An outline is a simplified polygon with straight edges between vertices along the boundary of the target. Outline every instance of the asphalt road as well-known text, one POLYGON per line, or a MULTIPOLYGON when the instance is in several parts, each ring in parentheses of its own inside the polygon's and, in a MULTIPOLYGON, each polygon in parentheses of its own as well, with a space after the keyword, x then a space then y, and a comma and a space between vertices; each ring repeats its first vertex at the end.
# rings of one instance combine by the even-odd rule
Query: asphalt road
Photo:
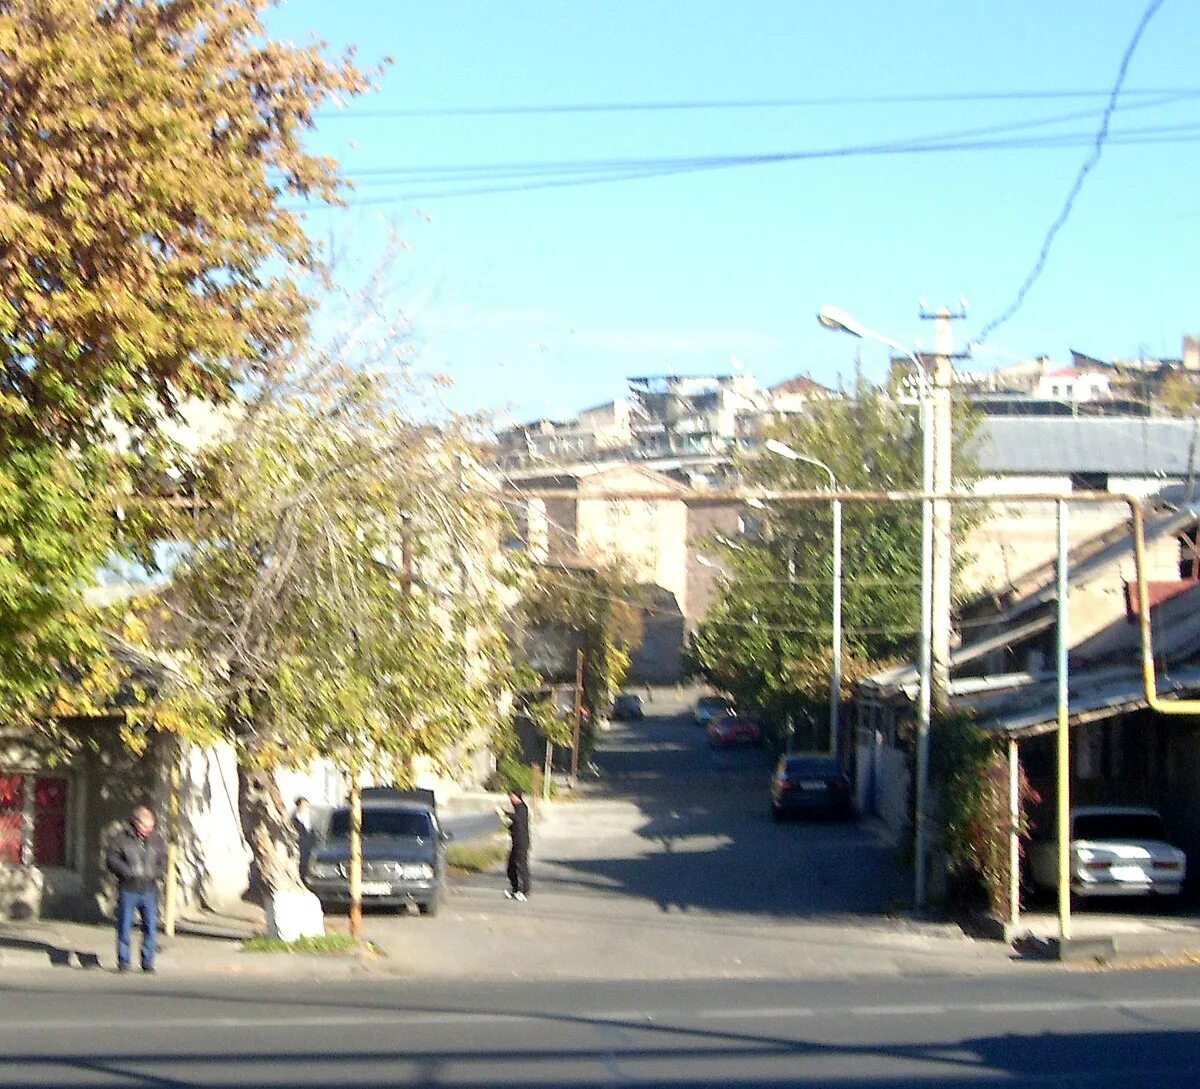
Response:
POLYGON ((724 981, 623 984, 443 984, 374 979, 291 988, 244 980, 205 981, 76 974, 0 982, 0 1087, 214 1087, 314 1089, 396 1086, 458 1087, 655 1085, 691 1089, 722 1086, 921 1087, 959 1086, 1177 1087, 1193 1084, 1200 1059, 1200 999, 1196 971, 1077 973, 1032 971, 1028 976, 999 979, 926 977, 879 981, 724 981))
POLYGON ((831 919, 881 915, 906 894, 906 882, 898 865, 896 845, 875 825, 827 819, 806 819, 777 824, 769 816, 768 785, 772 769, 760 748, 712 749, 686 708, 660 692, 642 722, 618 723, 604 737, 595 758, 601 776, 588 788, 591 813, 553 834, 547 877, 560 888, 599 890, 605 898, 650 901, 663 910, 685 910, 761 919, 831 919))

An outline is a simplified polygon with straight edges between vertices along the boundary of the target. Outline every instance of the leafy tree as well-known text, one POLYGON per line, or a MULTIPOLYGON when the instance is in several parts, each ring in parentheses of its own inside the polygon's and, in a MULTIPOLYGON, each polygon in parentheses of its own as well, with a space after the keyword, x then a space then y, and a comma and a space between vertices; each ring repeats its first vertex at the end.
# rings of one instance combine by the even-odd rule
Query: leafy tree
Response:
MULTIPOLYGON (((768 510, 746 509, 747 532, 737 542, 713 542, 727 576, 721 597, 694 635, 689 651, 692 667, 743 703, 761 708, 779 729, 786 718, 819 722, 827 705, 832 627, 832 509, 825 503, 776 503, 768 510)), ((919 627, 921 509, 918 503, 843 503, 843 683, 879 662, 913 652, 919 627)), ((828 464, 841 490, 920 489, 923 442, 914 407, 858 378, 848 396, 813 403, 806 413, 777 426, 771 434, 798 452, 828 464)), ((828 488, 829 476, 817 466, 764 453, 741 462, 744 484, 777 490, 828 488)), ((974 418, 960 410, 956 419, 956 472, 961 478, 971 472, 970 442, 974 418)), ((954 515, 960 534, 973 516, 956 506, 954 515)))
POLYGON ((321 360, 294 378, 273 383, 246 407, 227 441, 206 453, 197 467, 199 486, 210 501, 176 519, 175 532, 191 549, 171 588, 171 619, 155 636, 167 648, 182 648, 198 685, 213 707, 216 724, 238 747, 241 821, 253 854, 259 890, 266 895, 300 887, 292 839, 272 772, 278 766, 304 766, 320 755, 337 761, 354 785, 366 770, 390 782, 407 782, 416 755, 444 758, 458 740, 495 721, 505 680, 506 650, 498 627, 506 576, 496 556, 503 508, 473 459, 467 423, 450 420, 435 428, 409 417, 403 407, 412 394, 381 377, 321 360))
POLYGON ((107 458, 100 454, 69 454, 46 440, 0 434, 0 699, 7 726, 53 733, 53 716, 89 710, 91 699, 102 700, 112 685, 94 665, 101 648, 96 613, 85 605, 83 588, 91 583, 109 548, 111 515, 97 517, 97 510, 113 510, 107 458))
POLYGON ((296 279, 316 270, 318 254, 282 198, 336 199, 337 178, 332 161, 305 153, 302 137, 318 104, 365 89, 364 76, 346 59, 326 61, 319 46, 298 47, 268 40, 259 19, 269 0, 8 0, 0 5, 0 691, 8 721, 36 722, 80 699, 103 672, 97 616, 85 607, 84 593, 110 549, 141 539, 131 516, 117 542, 112 518, 137 457, 119 452, 126 444, 154 455, 163 419, 189 396, 224 401, 236 382, 250 380, 304 337, 309 304, 296 279), (63 688, 63 677, 89 679, 63 688))
POLYGON ((347 60, 327 61, 317 46, 300 47, 267 40, 259 18, 269 0, 10 0, 0 8, 0 408, 5 426, 44 430, 65 441, 98 428, 107 416, 153 427, 155 413, 191 396, 223 399, 233 383, 304 335, 307 306, 293 275, 315 265, 314 247, 280 197, 306 195, 333 200, 338 182, 332 161, 306 153, 301 139, 316 107, 332 97, 364 90, 364 78, 347 60))
MULTIPOLYGON (((641 641, 642 629, 638 589, 616 563, 602 563, 586 569, 546 566, 535 569, 526 585, 521 610, 521 622, 529 628, 555 629, 572 634, 584 653, 582 704, 587 713, 587 725, 581 737, 581 759, 586 759, 595 744, 594 723, 607 707, 625 678, 631 661, 630 650, 641 641)), ((574 680, 574 663, 564 663, 561 673, 543 678, 547 681, 569 682, 574 680)))

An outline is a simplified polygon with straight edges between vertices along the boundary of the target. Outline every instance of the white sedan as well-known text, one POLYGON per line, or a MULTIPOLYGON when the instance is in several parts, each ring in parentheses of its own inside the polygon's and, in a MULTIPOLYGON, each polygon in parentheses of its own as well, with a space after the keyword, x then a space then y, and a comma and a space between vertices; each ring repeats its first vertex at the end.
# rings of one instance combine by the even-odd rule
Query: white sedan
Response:
MULTIPOLYGON (((1186 857, 1184 852, 1168 843, 1161 815, 1151 808, 1119 806, 1095 806, 1072 809, 1069 865, 1071 893, 1079 897, 1156 895, 1174 899, 1179 896, 1186 872, 1186 857)), ((1041 841, 1030 846, 1030 862, 1034 883, 1052 891, 1058 885, 1055 841, 1041 841)))

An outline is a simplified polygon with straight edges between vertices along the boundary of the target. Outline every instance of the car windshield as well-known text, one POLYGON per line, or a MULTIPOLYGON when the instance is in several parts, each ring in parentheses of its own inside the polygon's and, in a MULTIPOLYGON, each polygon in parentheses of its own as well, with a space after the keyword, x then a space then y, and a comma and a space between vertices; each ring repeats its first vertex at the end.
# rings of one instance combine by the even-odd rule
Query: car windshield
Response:
MULTIPOLYGON (((429 814, 419 811, 363 808, 362 834, 367 837, 380 836, 403 838, 432 838, 432 823, 429 814)), ((346 838, 349 833, 349 809, 334 810, 331 819, 329 833, 331 838, 346 838)))
POLYGON ((1125 814, 1108 813, 1077 816, 1074 821, 1073 838, 1084 840, 1166 840, 1166 834, 1162 819, 1156 814, 1125 814))
POLYGON ((837 763, 834 759, 827 757, 795 757, 787 759, 786 769, 788 776, 819 776, 836 775, 839 771, 837 763))

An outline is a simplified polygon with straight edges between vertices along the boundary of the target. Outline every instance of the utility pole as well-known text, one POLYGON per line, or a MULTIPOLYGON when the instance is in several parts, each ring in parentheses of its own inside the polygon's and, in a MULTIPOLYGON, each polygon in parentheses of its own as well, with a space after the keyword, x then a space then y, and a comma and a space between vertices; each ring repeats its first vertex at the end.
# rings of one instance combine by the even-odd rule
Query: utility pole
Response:
POLYGON ((576 670, 573 715, 573 740, 571 762, 571 784, 573 788, 577 784, 579 763, 579 751, 581 739, 581 727, 584 665, 584 652, 581 648, 576 650, 576 670))
MULTIPOLYGON (((948 705, 950 674, 951 590, 951 560, 952 544, 951 503, 944 498, 933 501, 931 644, 931 701, 934 714, 944 713, 948 705)), ((965 308, 954 312, 943 306, 933 311, 921 310, 921 320, 933 320, 935 327, 935 348, 930 387, 932 405, 933 449, 933 492, 946 496, 952 489, 952 408, 953 360, 965 357, 954 353, 951 321, 965 319, 965 308)))

